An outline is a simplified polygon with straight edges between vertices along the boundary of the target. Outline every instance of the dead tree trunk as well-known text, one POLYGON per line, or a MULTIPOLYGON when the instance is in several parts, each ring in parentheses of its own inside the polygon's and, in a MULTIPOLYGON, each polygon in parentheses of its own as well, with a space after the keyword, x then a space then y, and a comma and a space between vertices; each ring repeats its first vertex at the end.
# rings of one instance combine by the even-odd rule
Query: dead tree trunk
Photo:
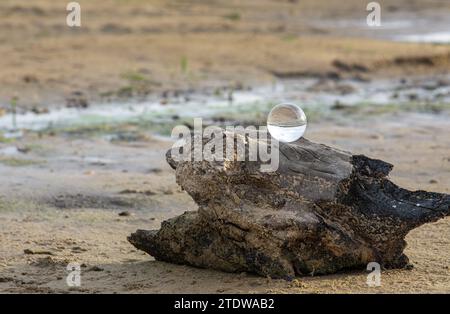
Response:
POLYGON ((311 275, 328 274, 347 269, 364 269, 369 262, 377 262, 386 268, 402 268, 408 264, 408 259, 403 253, 406 243, 404 239, 409 231, 425 223, 434 221, 449 215, 450 195, 421 191, 410 192, 395 185, 387 177, 393 166, 388 163, 361 155, 355 155, 303 139, 293 143, 280 143, 280 163, 277 172, 260 172, 258 162, 229 161, 225 162, 175 162, 168 151, 167 160, 176 171, 177 183, 200 205, 197 212, 188 212, 163 222, 160 230, 138 230, 127 238, 136 247, 163 261, 233 272, 250 272, 265 276, 289 279, 296 275, 311 275))

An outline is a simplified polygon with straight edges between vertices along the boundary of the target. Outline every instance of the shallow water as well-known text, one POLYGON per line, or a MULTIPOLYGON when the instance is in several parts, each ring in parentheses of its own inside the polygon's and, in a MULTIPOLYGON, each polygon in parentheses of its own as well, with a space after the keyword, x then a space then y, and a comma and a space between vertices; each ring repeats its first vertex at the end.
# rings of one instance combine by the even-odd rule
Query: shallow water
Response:
MULTIPOLYGON (((277 81, 272 84, 247 90, 233 91, 232 102, 226 97, 220 95, 199 93, 189 94, 188 101, 183 97, 174 97, 169 99, 167 104, 162 105, 159 98, 150 98, 146 101, 140 102, 94 104, 84 109, 58 107, 42 114, 27 112, 15 116, 18 129, 36 131, 48 129, 143 121, 148 122, 163 123, 174 120, 174 115, 178 118, 186 118, 201 117, 205 119, 220 115, 229 115, 242 118, 246 114, 267 113, 273 105, 283 102, 292 102, 305 109, 326 110, 337 104, 343 104, 347 106, 394 104, 400 106, 406 106, 411 103, 412 98, 416 102, 450 104, 450 76, 429 78, 417 78, 406 80, 379 80, 366 82, 355 80, 323 80, 315 78, 305 78, 277 81)), ((0 117, 0 130, 6 138, 12 127, 13 114, 7 114, 0 117)))
POLYGON ((381 26, 367 26, 366 16, 362 16, 358 19, 338 19, 316 20, 309 22, 312 26, 322 28, 320 27, 330 28, 341 33, 345 36, 368 37, 396 41, 424 43, 450 44, 450 23, 446 12, 434 12, 422 13, 410 12, 403 10, 397 13, 381 14, 381 26))
POLYGON ((432 43, 436 43, 443 44, 450 43, 450 32, 434 32, 430 33, 421 34, 401 35, 394 38, 399 41, 415 42, 432 43))

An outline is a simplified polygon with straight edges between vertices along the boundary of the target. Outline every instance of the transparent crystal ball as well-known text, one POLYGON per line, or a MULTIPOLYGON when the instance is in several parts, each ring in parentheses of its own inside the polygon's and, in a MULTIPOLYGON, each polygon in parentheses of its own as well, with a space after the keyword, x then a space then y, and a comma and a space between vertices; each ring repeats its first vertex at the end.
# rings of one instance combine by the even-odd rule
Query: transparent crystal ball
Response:
POLYGON ((287 103, 283 103, 275 106, 270 112, 267 121, 267 126, 268 130, 272 136, 274 138, 281 142, 292 142, 297 140, 302 137, 306 129, 307 123, 306 115, 301 108, 294 104, 287 103))

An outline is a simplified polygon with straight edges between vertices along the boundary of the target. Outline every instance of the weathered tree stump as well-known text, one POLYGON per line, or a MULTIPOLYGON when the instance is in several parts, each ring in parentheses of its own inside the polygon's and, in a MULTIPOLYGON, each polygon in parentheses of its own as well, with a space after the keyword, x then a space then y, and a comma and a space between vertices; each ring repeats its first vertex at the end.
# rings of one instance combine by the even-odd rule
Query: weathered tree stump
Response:
POLYGON ((200 208, 195 212, 188 212, 163 222, 160 230, 138 230, 127 238, 136 247, 163 261, 233 272, 250 272, 265 276, 289 279, 296 275, 311 275, 328 274, 347 269, 364 269, 369 262, 378 262, 385 268, 402 268, 408 264, 408 259, 403 253, 406 243, 404 239, 409 231, 427 222, 433 222, 450 214, 450 195, 420 191, 410 191, 400 188, 386 178, 393 166, 386 162, 342 151, 303 139, 293 143, 280 143, 280 158, 278 171, 261 173, 258 162, 229 161, 223 162, 176 162, 168 151, 167 161, 176 171, 177 182, 195 201, 200 208))

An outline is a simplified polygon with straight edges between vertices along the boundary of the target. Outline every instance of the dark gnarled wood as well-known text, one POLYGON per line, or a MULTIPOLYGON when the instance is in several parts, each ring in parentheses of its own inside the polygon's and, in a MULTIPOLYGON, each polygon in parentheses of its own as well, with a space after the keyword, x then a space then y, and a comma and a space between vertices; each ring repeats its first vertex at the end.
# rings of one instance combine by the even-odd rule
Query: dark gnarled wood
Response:
POLYGON ((167 160, 176 171, 177 183, 188 192, 199 206, 198 211, 185 213, 162 223, 161 229, 150 231, 138 230, 127 238, 133 245, 160 260, 180 264, 185 264, 234 272, 251 272, 276 278, 291 278, 296 275, 329 274, 345 269, 363 269, 370 262, 377 262, 387 268, 400 268, 408 265, 408 259, 403 253, 406 243, 404 239, 409 231, 425 223, 435 221, 449 214, 450 195, 420 191, 408 191, 393 184, 387 177, 393 166, 388 163, 361 155, 354 155, 302 139, 294 143, 280 144, 280 166, 276 172, 260 172, 258 162, 175 162, 168 151, 167 160))

